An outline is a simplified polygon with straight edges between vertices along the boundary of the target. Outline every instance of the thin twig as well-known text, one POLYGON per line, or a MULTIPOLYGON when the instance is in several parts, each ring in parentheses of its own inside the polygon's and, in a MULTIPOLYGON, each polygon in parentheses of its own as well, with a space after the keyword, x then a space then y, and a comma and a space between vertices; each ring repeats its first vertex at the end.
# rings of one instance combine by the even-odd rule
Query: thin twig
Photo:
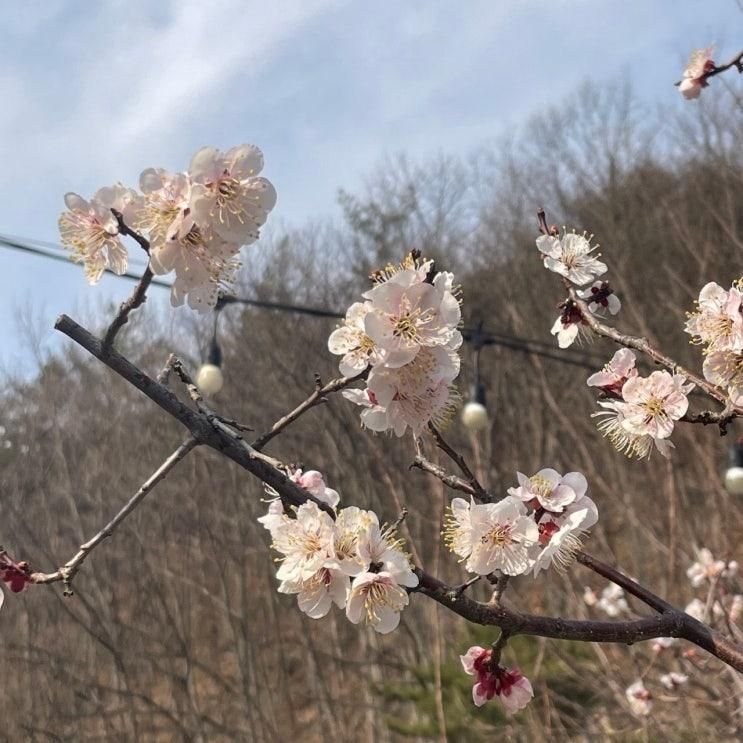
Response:
POLYGON ((464 457, 449 445, 436 427, 432 423, 428 423, 428 428, 435 440, 438 447, 448 455, 452 459, 462 472, 466 480, 474 491, 474 494, 483 502, 492 502, 494 498, 480 483, 469 467, 464 457))
POLYGON ((81 545, 77 554, 55 572, 46 574, 42 573, 32 573, 31 582, 41 584, 63 581, 65 585, 65 595, 72 595, 71 584, 72 580, 92 551, 107 538, 111 536, 122 522, 131 514, 150 491, 169 474, 172 470, 198 443, 195 438, 189 436, 160 466, 141 486, 125 505, 98 533, 85 543, 81 545))
POLYGON ((262 434, 252 443, 252 447, 257 450, 261 450, 267 443, 300 417, 306 412, 317 405, 327 402, 327 395, 343 390, 356 381, 364 379, 368 376, 368 369, 354 377, 342 377, 335 379, 323 386, 319 376, 315 375, 315 388, 309 396, 293 410, 275 422, 271 428, 262 434))
MULTIPOLYGON (((130 313, 142 305, 146 298, 146 292, 153 278, 153 274, 148 264, 131 296, 121 304, 118 312, 108 329, 103 340, 103 348, 107 350, 111 348, 118 332, 128 321, 130 313)), ((148 240, 125 224, 122 214, 113 208, 112 211, 117 221, 120 234, 132 237, 149 256, 150 250, 150 245, 148 240)))
POLYGON ((103 345, 104 349, 110 349, 116 336, 119 331, 128 321, 129 316, 131 312, 142 305, 146 298, 146 292, 153 278, 153 274, 148 265, 139 282, 135 288, 131 296, 121 304, 119 310, 107 330, 103 340, 103 345))
POLYGON ((417 468, 436 477, 451 489, 460 491, 472 496, 476 494, 475 488, 463 479, 455 475, 449 473, 442 467, 428 460, 419 453, 409 467, 410 469, 417 468))

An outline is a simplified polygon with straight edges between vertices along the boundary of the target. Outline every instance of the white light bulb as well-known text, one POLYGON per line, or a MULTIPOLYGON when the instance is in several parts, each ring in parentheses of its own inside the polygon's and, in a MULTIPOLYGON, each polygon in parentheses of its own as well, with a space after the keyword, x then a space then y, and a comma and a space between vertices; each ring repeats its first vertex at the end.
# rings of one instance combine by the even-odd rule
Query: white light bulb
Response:
POLYGON ((489 423, 487 408, 481 403, 474 401, 468 401, 465 405, 462 411, 461 418, 464 425, 469 431, 476 432, 485 429, 489 423))
POLYGON ((212 396, 217 394, 222 389, 224 381, 223 375, 221 370, 218 366, 208 363, 202 365, 199 370, 196 379, 197 386, 202 392, 208 396, 212 396))
POLYGON ((743 467, 739 466, 732 466, 725 472, 724 484, 727 491, 732 495, 743 496, 743 467))

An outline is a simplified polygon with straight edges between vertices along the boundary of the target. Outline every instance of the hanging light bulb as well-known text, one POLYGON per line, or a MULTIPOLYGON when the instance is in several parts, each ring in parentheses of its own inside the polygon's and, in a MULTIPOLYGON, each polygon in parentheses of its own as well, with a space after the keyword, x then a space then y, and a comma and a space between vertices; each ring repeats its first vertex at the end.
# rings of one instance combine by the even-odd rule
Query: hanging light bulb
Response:
POLYGON ((214 326, 207 361, 199 369, 196 378, 196 384, 200 391, 204 394, 211 397, 219 393, 223 387, 224 379, 221 368, 222 362, 222 353, 218 342, 217 331, 217 326, 219 314, 225 303, 223 298, 220 298, 215 308, 215 313, 214 326))
POLYGON ((483 383, 478 381, 472 387, 470 400, 464 406, 461 415, 462 422, 467 429, 473 432, 477 432, 486 428, 489 424, 489 417, 485 402, 485 389, 483 383))
POLYGON ((481 322, 472 338, 474 358, 473 363, 474 380, 471 389, 470 398, 463 408, 461 418, 463 425, 470 431, 474 433, 487 428, 490 422, 486 405, 486 396, 485 387, 480 378, 480 353, 484 343, 481 322))
POLYGON ((740 436, 730 448, 730 453, 729 466, 725 474, 724 483, 726 490, 732 495, 743 496, 743 436, 740 436))

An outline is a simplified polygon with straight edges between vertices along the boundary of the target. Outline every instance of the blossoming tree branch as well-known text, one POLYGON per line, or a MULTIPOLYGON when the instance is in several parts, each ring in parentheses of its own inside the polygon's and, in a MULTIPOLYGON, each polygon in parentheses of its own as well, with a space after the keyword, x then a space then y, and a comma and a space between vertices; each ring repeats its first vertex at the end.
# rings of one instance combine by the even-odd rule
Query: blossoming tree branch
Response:
MULTIPOLYGON (((146 168, 136 191, 120 184, 98 190, 89 200, 71 192, 59 222, 62 239, 93 285, 107 269, 121 275, 128 267, 127 237, 150 261, 138 285, 100 338, 64 314, 55 327, 176 419, 187 430, 184 439, 100 531, 83 544, 67 563, 46 574, 0 550, 0 577, 14 594, 31 586, 61 582, 67 595, 86 560, 194 448, 212 447, 262 482, 270 502, 260 519, 277 559, 278 592, 296 596, 298 609, 318 621, 334 610, 344 612, 348 621, 383 634, 395 631, 410 600, 432 599, 469 622, 499 628, 490 647, 461 648, 463 671, 472 676, 475 705, 497 697, 509 713, 522 708, 533 698, 532 686, 519 669, 501 664, 502 649, 516 634, 599 643, 633 643, 652 640, 658 651, 684 639, 743 673, 743 645, 709 625, 712 603, 694 599, 683 611, 583 549, 600 511, 584 474, 545 467, 535 473, 515 473, 513 486, 496 494, 479 481, 464 457, 447 442, 443 431, 459 399, 454 384, 460 370, 462 295, 453 275, 414 251, 371 275, 369 286, 328 339, 328 351, 339 358, 340 377, 324 385, 320 379, 309 396, 262 434, 212 409, 183 363, 171 354, 156 378, 134 365, 115 348, 118 334, 145 300, 153 275, 173 274, 171 303, 203 313, 213 310, 221 294, 229 290, 238 269, 240 248, 255 241, 277 199, 272 183, 262 176, 263 155, 253 144, 222 152, 206 146, 195 154, 186 173, 146 168), (462 583, 447 585, 413 558, 399 532, 403 519, 417 516, 404 510, 386 524, 373 510, 347 505, 318 470, 300 471, 263 452, 266 445, 333 393, 359 408, 361 427, 372 434, 387 433, 411 441, 413 464, 454 491, 443 528, 446 544, 462 565, 462 583), (539 580, 547 570, 574 570, 577 563, 608 581, 600 597, 587 589, 585 603, 608 615, 608 619, 574 619, 533 614, 511 604, 507 587, 513 578, 539 580), (625 619, 627 593, 648 607, 645 617, 625 619), (467 590, 479 581, 491 587, 489 602, 472 599, 467 590), (451 460, 451 470, 429 460, 425 451, 434 445, 451 460), (175 384, 183 386, 192 404, 174 394, 175 384)), ((606 336, 621 346, 604 367, 586 379, 598 392, 597 430, 629 458, 673 457, 672 435, 677 424, 716 423, 723 434, 733 418, 743 415, 743 281, 724 288, 713 281, 705 284, 683 330, 700 346, 701 376, 685 369, 645 339, 626 334, 609 323, 622 309, 590 236, 552 227, 540 210, 535 254, 562 282, 566 295, 551 331, 562 349, 586 335, 606 336), (713 408, 690 412, 689 395, 695 389, 713 408), (638 355, 663 368, 643 376, 638 355)), ((688 573, 693 588, 716 586, 734 576, 738 564, 702 549, 688 573)), ((647 714, 652 701, 648 690, 640 679, 627 689, 627 699, 635 714, 647 714)), ((743 598, 730 593, 716 603, 728 622, 734 623, 743 609, 743 598)), ((685 78, 701 89, 719 69, 699 60, 685 78)), ((676 672, 659 679, 666 688, 678 688, 688 677, 676 672)))

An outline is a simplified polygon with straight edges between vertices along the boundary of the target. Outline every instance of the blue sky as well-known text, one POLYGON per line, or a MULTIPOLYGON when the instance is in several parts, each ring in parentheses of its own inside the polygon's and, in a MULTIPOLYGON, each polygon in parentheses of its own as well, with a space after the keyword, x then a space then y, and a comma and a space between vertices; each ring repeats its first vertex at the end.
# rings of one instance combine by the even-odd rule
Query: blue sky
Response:
MULTIPOLYGON (((192 153, 205 143, 221 147, 252 141, 265 151, 266 171, 280 195, 270 222, 296 225, 317 217, 337 216, 336 194, 339 187, 354 191, 385 154, 405 152, 419 159, 440 152, 462 155, 523 123, 529 116, 558 101, 588 77, 599 81, 628 77, 641 97, 682 106, 673 87, 690 49, 715 42, 723 58, 740 48, 741 9, 736 0, 542 0, 396 0, 280 0, 257 2, 250 0, 103 0, 96 2, 30 0, 25 3, 4 3, 0 9, 0 163, 0 232, 55 242, 63 193, 72 190, 84 195, 119 180, 135 186, 140 171, 149 165, 185 170, 192 153)), ((17 317, 20 310, 42 329, 42 343, 53 342, 52 321, 62 311, 74 312, 101 299, 123 299, 131 285, 108 277, 92 290, 78 268, 0 249, 2 288, 0 295, 0 368, 13 369, 29 362, 17 317)))

